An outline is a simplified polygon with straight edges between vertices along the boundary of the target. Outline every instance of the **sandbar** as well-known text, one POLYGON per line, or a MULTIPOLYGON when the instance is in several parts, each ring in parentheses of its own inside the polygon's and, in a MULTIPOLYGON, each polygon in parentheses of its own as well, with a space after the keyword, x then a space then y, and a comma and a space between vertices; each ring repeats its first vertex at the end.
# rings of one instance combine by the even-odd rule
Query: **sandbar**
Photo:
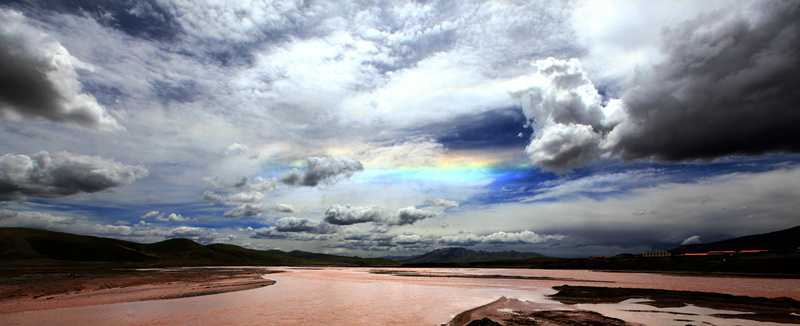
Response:
POLYGON ((170 299, 215 294, 252 289, 274 284, 275 281, 267 279, 265 275, 279 271, 262 268, 236 267, 188 268, 126 269, 100 272, 31 273, 0 278, 0 314, 5 314, 29 311, 76 307, 127 302, 170 299))

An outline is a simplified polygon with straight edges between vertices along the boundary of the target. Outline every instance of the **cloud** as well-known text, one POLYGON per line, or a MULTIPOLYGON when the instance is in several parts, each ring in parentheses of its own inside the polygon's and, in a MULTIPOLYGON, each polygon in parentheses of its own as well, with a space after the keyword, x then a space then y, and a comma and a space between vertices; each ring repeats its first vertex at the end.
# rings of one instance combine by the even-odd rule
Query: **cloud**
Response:
POLYGON ((251 230, 250 237, 254 239, 287 239, 299 241, 326 240, 331 239, 337 229, 333 226, 325 222, 302 217, 303 218, 293 217, 290 216, 279 219, 274 226, 251 230))
POLYGON ((158 211, 151 211, 141 216, 140 218, 144 219, 151 218, 158 216, 161 213, 158 211))
POLYGON ((256 216, 260 216, 262 213, 271 211, 279 213, 291 213, 295 212, 294 208, 290 205, 286 204, 274 204, 270 205, 262 203, 244 203, 231 210, 224 212, 223 216, 227 218, 236 218, 256 216))
POLYGON ((223 213, 223 217, 228 218, 238 218, 245 217, 258 216, 262 213, 269 210, 269 206, 265 204, 261 203, 245 203, 240 205, 233 209, 227 211, 223 213))
POLYGON ((249 148, 245 145, 237 143, 231 143, 233 144, 229 145, 225 152, 226 155, 240 155, 245 154, 248 152, 249 148))
POLYGON ((458 207, 459 203, 455 201, 448 200, 440 198, 425 198, 424 203, 431 206, 442 207, 458 207))
POLYGON ((537 70, 531 75, 519 79, 520 88, 512 91, 511 96, 523 107, 523 112, 534 129, 533 137, 525 151, 534 164, 551 171, 563 171, 582 166, 588 162, 597 159, 602 154, 601 143, 605 135, 624 119, 620 101, 614 100, 604 105, 602 97, 587 76, 577 59, 559 60, 552 58, 536 61, 531 65, 537 70))
POLYGON ((412 206, 399 209, 396 216, 390 222, 390 224, 403 225, 409 225, 421 220, 429 218, 441 214, 440 212, 426 209, 418 209, 412 206))
POLYGON ((378 222, 383 220, 384 216, 384 212, 375 206, 352 206, 348 204, 344 206, 336 205, 331 205, 326 211, 324 220, 328 223, 336 225, 348 225, 371 222, 378 222))
POLYGON ((418 209, 412 206, 401 208, 394 214, 388 213, 376 206, 352 206, 348 204, 343 206, 339 205, 332 205, 326 210, 324 220, 328 224, 342 226, 373 222, 377 224, 398 226, 414 224, 418 221, 442 214, 442 212, 429 209, 418 209))
POLYGON ((90 234, 103 236, 122 237, 159 237, 163 240, 163 236, 167 234, 163 229, 157 229, 149 226, 143 220, 131 226, 124 225, 92 224, 85 218, 80 218, 56 215, 47 212, 31 211, 16 211, 0 209, 0 227, 24 227, 42 229, 81 234, 90 234))
POLYGON ((192 221, 197 220, 193 218, 183 217, 183 216, 179 214, 171 213, 169 216, 165 217, 161 215, 154 218, 158 221, 169 222, 181 222, 192 221))
POLYGON ((166 81, 157 80, 151 82, 152 86, 151 86, 154 96, 160 99, 163 105, 167 106, 170 102, 189 103, 196 101, 198 96, 202 94, 202 88, 198 83, 193 80, 181 80, 174 84, 166 81))
MULTIPOLYGON (((218 194, 212 191, 205 191, 201 199, 208 201, 220 203, 230 206, 236 206, 236 207, 223 213, 223 216, 227 218, 236 218, 258 216, 262 213, 268 211, 273 211, 281 213, 289 213, 294 212, 293 206, 286 204, 280 204, 268 205, 263 202, 265 195, 259 191, 249 191, 230 194, 226 196, 218 194)), ((254 188, 259 189, 258 185, 247 184, 238 188, 254 188)))
POLYGON ((320 222, 306 218, 289 217, 285 217, 278 220, 275 225, 277 231, 284 232, 312 232, 317 231, 320 227, 320 222))
POLYGON ((313 187, 319 184, 327 185, 331 185, 343 178, 350 178, 354 173, 362 171, 364 168, 361 162, 353 160, 347 157, 332 158, 308 157, 307 162, 307 170, 303 173, 295 168, 281 176, 279 180, 283 183, 292 186, 306 186, 313 187))
POLYGON ((180 214, 172 213, 165 217, 166 213, 161 213, 158 211, 151 211, 139 217, 142 219, 154 218, 156 221, 165 222, 181 222, 196 221, 196 218, 192 218, 184 217, 180 214))
POLYGON ((205 185, 224 190, 236 190, 240 191, 231 194, 225 195, 218 194, 212 191, 205 191, 200 198, 207 201, 215 202, 230 206, 237 206, 223 213, 223 217, 230 218, 236 218, 258 216, 265 211, 272 210, 283 212, 287 210, 291 210, 291 206, 272 206, 262 203, 265 198, 264 192, 272 192, 276 191, 278 187, 276 178, 264 178, 259 176, 254 177, 252 182, 247 176, 243 176, 234 180, 225 180, 218 176, 212 177, 204 177, 201 182, 205 185))
POLYGON ((421 137, 415 137, 401 142, 396 141, 387 142, 359 154, 360 160, 369 166, 385 168, 393 168, 411 166, 435 166, 444 155, 446 150, 443 145, 435 141, 421 137))
POLYGON ((664 31, 661 45, 666 57, 663 62, 648 69, 642 69, 633 82, 634 86, 622 95, 629 119, 608 136, 614 141, 613 153, 626 159, 653 158, 670 161, 701 159, 707 160, 733 154, 756 155, 771 152, 800 152, 800 131, 796 127, 800 121, 796 108, 800 98, 800 58, 795 50, 800 47, 800 3, 789 1, 785 2, 762 2, 743 10, 706 14, 664 31))
POLYGON ((250 238, 255 239, 285 239, 289 237, 289 234, 283 232, 279 232, 275 227, 271 227, 265 228, 254 229, 250 235, 250 238))
POLYGON ((428 237, 424 237, 416 234, 402 234, 394 237, 391 241, 393 244, 404 245, 413 245, 427 243, 433 243, 432 239, 428 237))
POLYGON ((519 80, 520 85, 510 93, 521 105, 534 130, 534 136, 525 151, 533 163, 547 170, 561 173, 603 158, 654 159, 666 161, 707 160, 730 155, 758 155, 771 152, 800 152, 800 131, 793 127, 800 123, 800 115, 794 114, 800 95, 795 91, 800 85, 800 58, 794 52, 800 45, 800 35, 794 31, 800 29, 800 4, 792 2, 764 2, 745 9, 705 14, 663 31, 661 41, 663 59, 653 65, 640 67, 620 99, 604 99, 589 78, 577 59, 559 60, 551 58, 536 61, 533 65, 538 71, 519 80))
MULTIPOLYGON (((276 178, 264 178, 260 176, 255 176, 251 182, 247 176, 242 176, 234 180, 225 180, 221 177, 215 176, 213 177, 206 177, 202 178, 202 184, 212 187, 216 189, 225 190, 255 191, 266 192, 274 192, 278 187, 276 178)), ((215 197, 209 197, 210 199, 215 197)))
POLYGON ((260 192, 254 191, 249 192, 241 192, 232 194, 227 196, 224 200, 226 204, 241 203, 258 203, 264 200, 264 194, 260 192))
POLYGON ((221 203, 224 202, 226 197, 222 195, 217 194, 212 191, 204 191, 203 196, 201 196, 201 199, 208 201, 221 203))
POLYGON ((695 235, 687 238, 681 243, 682 247, 684 245, 701 244, 703 243, 701 240, 699 235, 695 235))
POLYGON ((207 244, 221 242, 229 242, 235 240, 236 236, 234 235, 223 235, 218 233, 215 229, 199 227, 182 226, 169 230, 165 237, 169 239, 176 238, 181 238, 190 239, 201 244, 207 244))
POLYGON ((148 176, 148 170, 142 167, 126 165, 98 157, 73 154, 66 152, 49 153, 44 150, 31 156, 6 154, 0 157, 0 201, 24 200, 29 197, 54 198, 63 197, 76 194, 81 192, 92 193, 106 190, 133 182, 138 179, 148 176))
POLYGON ((284 239, 294 241, 321 241, 333 239, 334 235, 330 233, 318 233, 299 231, 300 232, 280 231, 276 225, 271 227, 268 227, 256 229, 248 229, 250 238, 255 239, 284 239))
POLYGON ((0 227, 23 227, 47 229, 62 229, 67 226, 77 223, 77 219, 69 217, 55 216, 48 213, 32 211, 15 211, 3 209, 0 209, 0 227))
POLYGON ((92 65, 86 64, 70 54, 68 50, 53 38, 25 22, 25 17, 19 12, 0 8, 0 19, 3 23, 0 29, 0 92, 0 118, 15 120, 22 118, 42 118, 56 122, 104 131, 123 129, 96 100, 92 95, 82 92, 82 86, 78 78, 78 71, 91 71, 95 69, 92 65))
POLYGON ((501 231, 485 236, 482 240, 482 242, 490 244, 528 244, 543 243, 550 240, 560 240, 565 237, 562 235, 540 235, 530 231, 527 230, 519 232, 513 233, 508 233, 501 231))
MULTIPOLYGON (((568 235, 558 248, 541 248, 543 254, 559 256, 581 256, 592 250, 573 247, 578 244, 597 246, 596 251, 608 253, 643 252, 656 245, 664 249, 675 247, 692 234, 701 234, 706 243, 752 234, 765 233, 797 226, 796 216, 793 212, 800 190, 794 183, 784 181, 800 177, 800 166, 793 163, 787 166, 780 166, 768 171, 744 172, 735 170, 714 176, 697 176, 690 172, 683 178, 668 178, 649 185, 643 184, 619 193, 600 196, 577 195, 567 200, 546 200, 529 203, 508 203, 492 204, 484 208, 453 212, 449 217, 451 228, 468 230, 479 235, 488 232, 531 229, 534 225, 538 233, 568 235), (494 216, 495 222, 487 224, 485 216, 494 216), (747 205, 746 210, 736 208, 747 205)), ((681 168, 678 173, 682 174, 697 168, 710 168, 704 165, 691 165, 687 169, 681 168)))
POLYGON ((290 213, 295 212, 295 210, 292 205, 286 204, 275 204, 273 207, 273 208, 276 212, 283 213, 290 213))
POLYGON ((563 235, 541 235, 528 230, 517 232, 508 232, 500 231, 482 236, 469 233, 463 233, 455 235, 443 236, 438 240, 439 243, 450 246, 473 246, 479 244, 507 245, 510 244, 535 244, 544 243, 553 240, 561 240, 566 237, 563 235))
POLYGON ((637 170, 632 170, 616 173, 598 174, 567 179, 563 178, 556 180, 543 182, 539 184, 535 195, 530 197, 524 198, 520 201, 533 201, 552 200, 569 198, 610 196, 634 188, 650 187, 655 183, 659 183, 668 180, 669 176, 665 171, 649 168, 637 170))
POLYGON ((463 247, 473 246, 482 243, 483 237, 470 233, 461 233, 456 235, 443 236, 437 241, 441 244, 449 246, 465 246, 463 247))

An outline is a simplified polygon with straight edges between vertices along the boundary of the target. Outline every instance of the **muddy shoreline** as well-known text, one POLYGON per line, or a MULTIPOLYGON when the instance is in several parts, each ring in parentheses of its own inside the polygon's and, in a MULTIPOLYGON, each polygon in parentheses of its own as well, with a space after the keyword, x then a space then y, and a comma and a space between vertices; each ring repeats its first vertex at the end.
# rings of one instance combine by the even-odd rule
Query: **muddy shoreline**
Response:
POLYGON ((74 271, 19 274, 0 278, 0 314, 116 303, 180 298, 207 295, 252 289, 274 284, 275 281, 267 279, 266 275, 277 272, 266 268, 169 268, 147 269, 119 269, 104 271, 74 271))

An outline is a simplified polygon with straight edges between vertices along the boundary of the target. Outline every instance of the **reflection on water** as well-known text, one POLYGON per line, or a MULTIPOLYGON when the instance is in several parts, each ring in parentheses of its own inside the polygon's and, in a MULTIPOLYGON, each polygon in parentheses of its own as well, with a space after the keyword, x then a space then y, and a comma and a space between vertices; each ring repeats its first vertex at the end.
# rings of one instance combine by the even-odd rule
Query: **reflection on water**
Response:
MULTIPOLYGON (((800 300, 800 283, 795 280, 700 277, 690 277, 635 273, 610 273, 582 271, 472 269, 414 269, 422 273, 457 273, 473 275, 501 275, 535 277, 570 278, 576 281, 442 277, 407 277, 384 274, 371 274, 367 268, 337 268, 315 269, 285 268, 286 273, 270 274, 265 277, 278 281, 275 285, 252 290, 191 298, 104 305, 2 315, 4 325, 38 325, 51 324, 74 325, 101 324, 132 325, 186 325, 209 324, 252 325, 439 325, 450 320, 455 314, 491 302, 502 296, 540 303, 543 309, 579 309, 594 310, 609 316, 648 324, 685 325, 684 320, 706 321, 717 325, 730 324, 732 320, 725 320, 708 317, 710 309, 692 307, 659 309, 644 305, 639 301, 627 301, 621 304, 594 304, 567 306, 547 299, 545 295, 555 293, 551 286, 566 284, 598 286, 657 288, 726 293, 740 295, 775 297, 786 296, 800 300), (579 280, 612 281, 616 283, 587 283, 579 280)), ((735 324, 770 324, 736 320, 735 324)))

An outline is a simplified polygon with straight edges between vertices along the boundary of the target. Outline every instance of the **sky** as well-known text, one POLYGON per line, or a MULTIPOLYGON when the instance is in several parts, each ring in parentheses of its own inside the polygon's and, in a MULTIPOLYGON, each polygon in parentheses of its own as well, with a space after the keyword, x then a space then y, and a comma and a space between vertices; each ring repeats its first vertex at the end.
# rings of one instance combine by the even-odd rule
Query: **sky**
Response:
POLYGON ((349 1, 5 0, 0 1, 0 227, 29 227, 149 243, 183 237, 203 243, 230 243, 254 249, 299 250, 370 257, 413 255, 444 247, 528 251, 560 257, 637 253, 784 229, 800 223, 800 1, 349 1))

